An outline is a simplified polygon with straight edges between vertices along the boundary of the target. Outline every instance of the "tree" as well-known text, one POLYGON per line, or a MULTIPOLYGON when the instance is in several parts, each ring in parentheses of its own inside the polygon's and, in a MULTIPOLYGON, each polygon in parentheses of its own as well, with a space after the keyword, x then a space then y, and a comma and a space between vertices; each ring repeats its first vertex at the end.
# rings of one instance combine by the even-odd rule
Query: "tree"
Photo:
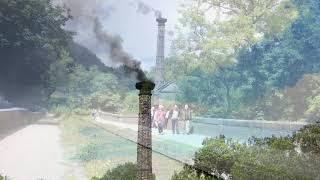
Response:
MULTIPOLYGON (((236 106, 234 101, 237 101, 238 96, 236 88, 240 79, 240 75, 231 67, 221 67, 215 72, 209 73, 205 71, 198 67, 193 70, 188 76, 183 77, 179 83, 180 90, 182 91, 180 98, 181 101, 196 103, 203 106, 208 107, 222 107, 225 114, 229 114, 236 106)), ((215 112, 221 115, 222 112, 215 112)))
POLYGON ((180 31, 173 46, 173 56, 181 56, 181 59, 187 63, 189 67, 200 66, 209 71, 214 71, 220 66, 232 65, 236 62, 235 57, 237 53, 241 48, 248 47, 253 44, 260 41, 265 37, 277 36, 290 25, 292 21, 296 19, 297 15, 297 11, 291 1, 266 0, 255 0, 251 1, 241 0, 207 0, 203 1, 193 0, 184 5, 182 11, 182 15, 180 31), (274 21, 281 18, 281 22, 274 21))
POLYGON ((318 123, 314 124, 308 125, 299 130, 293 137, 294 137, 295 141, 299 143, 303 152, 308 153, 313 153, 317 155, 320 153, 320 124, 318 123))
POLYGON ((243 148, 242 145, 230 142, 229 140, 229 142, 223 137, 219 137, 221 138, 212 139, 208 139, 203 142, 204 147, 199 150, 199 151, 195 153, 194 166, 195 169, 200 170, 209 174, 213 174, 218 176, 219 178, 223 173, 227 174, 231 174, 231 169, 234 164, 237 160, 238 157, 242 151, 243 148))
MULTIPOLYGON (((50 0, 26 0, 22 1, 18 0, 0 0, 0 55, 2 60, 0 62, 0 81, 8 86, 11 84, 16 89, 23 89, 18 87, 33 86, 42 86, 44 90, 49 92, 44 94, 49 94, 53 91, 48 87, 49 73, 51 64, 59 60, 61 50, 67 47, 67 43, 71 38, 71 33, 63 29, 63 27, 70 18, 66 9, 59 7, 53 6, 50 0)), ((3 88, 5 92, 10 92, 10 89, 3 88)))
POLYGON ((60 105, 64 105, 73 108, 85 107, 86 108, 100 108, 106 111, 117 112, 119 108, 121 96, 120 97, 121 91, 117 79, 113 74, 101 72, 97 67, 92 67, 87 70, 82 65, 77 65, 71 69, 72 72, 67 74, 64 78, 64 84, 63 81, 59 81, 60 83, 57 89, 50 97, 50 104, 54 107, 60 105))
POLYGON ((315 83, 303 78, 310 74, 320 72, 319 51, 319 13, 319 2, 313 0, 305 1, 261 1, 257 0, 251 1, 207 0, 209 1, 193 1, 184 7, 181 32, 174 43, 172 52, 167 64, 168 78, 177 80, 182 91, 181 100, 205 106, 212 107, 211 114, 215 116, 245 118, 286 120, 317 119, 317 99, 312 91, 316 91, 317 87, 309 88, 308 83, 315 83), (220 9, 221 19, 213 19, 212 12, 220 9), (300 80, 306 80, 305 83, 298 84, 300 80))

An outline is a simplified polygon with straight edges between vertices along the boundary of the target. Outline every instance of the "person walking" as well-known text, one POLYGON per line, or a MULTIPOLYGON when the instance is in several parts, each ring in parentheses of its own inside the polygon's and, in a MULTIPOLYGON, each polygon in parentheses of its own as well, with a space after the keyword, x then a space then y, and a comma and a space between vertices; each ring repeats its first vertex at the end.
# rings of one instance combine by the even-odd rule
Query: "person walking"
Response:
POLYGON ((192 114, 191 109, 190 109, 188 104, 186 104, 182 112, 182 118, 184 125, 184 130, 186 134, 190 134, 190 122, 192 119, 192 114))
POLYGON ((169 109, 166 113, 165 118, 164 129, 167 129, 168 128, 168 124, 169 120, 171 117, 171 112, 169 109))
POLYGON ((166 113, 164 109, 164 106, 163 105, 159 105, 159 108, 156 110, 155 115, 155 123, 158 129, 159 134, 163 134, 163 129, 165 121, 165 117, 166 113))
POLYGON ((178 126, 179 117, 180 113, 177 105, 174 105, 174 107, 171 113, 172 129, 172 133, 175 134, 175 133, 179 134, 179 124, 178 126))
POLYGON ((155 117, 154 119, 155 115, 155 108, 153 105, 151 108, 151 118, 152 124, 152 128, 155 128, 156 127, 155 122, 155 117))
POLYGON ((99 120, 97 119, 98 113, 96 109, 93 109, 92 112, 92 117, 94 121, 95 121, 99 120))

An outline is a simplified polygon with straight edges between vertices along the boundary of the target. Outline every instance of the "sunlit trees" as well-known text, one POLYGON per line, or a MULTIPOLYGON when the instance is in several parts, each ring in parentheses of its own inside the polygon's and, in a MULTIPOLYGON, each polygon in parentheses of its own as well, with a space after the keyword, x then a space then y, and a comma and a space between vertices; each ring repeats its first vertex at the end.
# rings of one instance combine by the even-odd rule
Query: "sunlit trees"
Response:
POLYGON ((308 83, 316 82, 305 79, 306 75, 320 72, 319 53, 320 43, 319 34, 319 2, 313 0, 307 1, 297 1, 293 0, 283 1, 261 1, 257 0, 249 1, 207 0, 209 1, 192 1, 183 6, 180 32, 173 44, 172 52, 167 64, 167 78, 177 81, 182 91, 180 100, 204 106, 212 116, 257 119, 288 120, 317 119, 317 98, 311 93, 311 89, 316 91, 317 87, 309 88, 308 83), (306 81, 302 84, 298 85, 299 81, 306 81))
POLYGON ((259 0, 250 1, 240 0, 235 1, 223 0, 212 0, 198 1, 194 0, 186 3, 183 7, 180 31, 174 44, 174 54, 180 56, 174 60, 186 62, 190 67, 199 66, 211 72, 215 70, 220 66, 226 66, 234 63, 236 54, 241 48, 248 47, 253 44, 260 41, 265 37, 277 36, 286 29, 297 16, 297 12, 293 4, 289 1, 267 0, 269 1, 259 0), (274 19, 282 19, 277 21, 274 19))

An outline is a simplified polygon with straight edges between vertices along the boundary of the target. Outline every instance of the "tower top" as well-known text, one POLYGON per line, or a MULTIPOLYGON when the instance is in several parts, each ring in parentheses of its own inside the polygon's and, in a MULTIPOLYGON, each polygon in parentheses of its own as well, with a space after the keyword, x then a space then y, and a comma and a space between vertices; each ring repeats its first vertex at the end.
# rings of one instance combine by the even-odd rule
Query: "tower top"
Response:
POLYGON ((157 21, 159 25, 164 25, 167 21, 167 19, 165 18, 160 17, 155 20, 157 21))

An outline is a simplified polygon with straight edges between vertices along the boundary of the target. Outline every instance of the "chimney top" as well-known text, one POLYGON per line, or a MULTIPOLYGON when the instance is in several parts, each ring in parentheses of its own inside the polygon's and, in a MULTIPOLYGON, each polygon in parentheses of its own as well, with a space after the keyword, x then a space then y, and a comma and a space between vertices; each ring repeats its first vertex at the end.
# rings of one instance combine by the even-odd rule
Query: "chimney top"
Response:
POLYGON ((167 19, 165 18, 160 17, 156 19, 159 24, 165 24, 167 21, 167 19))
POLYGON ((155 84, 151 81, 144 81, 136 83, 136 89, 140 90, 140 94, 151 94, 151 91, 155 88, 155 84))

